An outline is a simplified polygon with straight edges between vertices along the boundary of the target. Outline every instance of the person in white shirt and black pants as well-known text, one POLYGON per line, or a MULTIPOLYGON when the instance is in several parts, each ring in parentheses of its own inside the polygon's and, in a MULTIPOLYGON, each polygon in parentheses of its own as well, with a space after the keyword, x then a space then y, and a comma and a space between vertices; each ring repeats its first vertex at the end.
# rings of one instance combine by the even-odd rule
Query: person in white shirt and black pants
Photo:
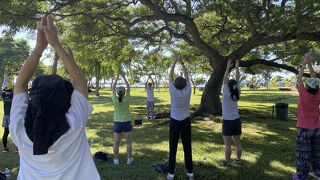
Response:
POLYGON ((220 163, 221 166, 230 167, 231 145, 233 139, 234 145, 235 143, 237 158, 233 162, 238 165, 240 165, 241 161, 242 147, 240 141, 240 135, 242 134, 241 125, 241 121, 239 116, 238 107, 238 102, 241 90, 239 80, 240 76, 239 67, 239 60, 236 60, 235 63, 232 60, 228 60, 227 66, 224 77, 223 84, 222 110, 223 121, 222 128, 222 132, 225 145, 225 160, 220 163), (229 79, 229 75, 230 71, 233 66, 235 64, 236 72, 236 79, 229 79))
POLYGON ((171 68, 169 79, 170 79, 169 86, 171 102, 171 112, 169 136, 169 146, 170 150, 169 161, 169 172, 167 176, 168 180, 174 179, 174 173, 176 160, 177 146, 179 141, 180 135, 182 140, 184 152, 185 162, 186 167, 187 171, 187 175, 189 179, 193 179, 194 176, 192 171, 193 169, 192 159, 191 136, 190 106, 191 86, 189 80, 188 73, 183 62, 180 54, 178 58, 176 54, 175 60, 171 68), (184 74, 185 78, 179 76, 174 79, 173 76, 174 71, 177 60, 181 64, 184 74))

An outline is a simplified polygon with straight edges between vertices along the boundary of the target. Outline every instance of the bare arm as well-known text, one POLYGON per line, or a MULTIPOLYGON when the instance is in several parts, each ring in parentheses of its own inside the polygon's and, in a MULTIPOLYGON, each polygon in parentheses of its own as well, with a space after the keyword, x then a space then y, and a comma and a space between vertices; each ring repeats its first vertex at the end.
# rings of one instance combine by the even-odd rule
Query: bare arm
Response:
POLYGON ((127 94, 130 94, 130 87, 129 83, 126 78, 124 72, 121 72, 121 74, 124 80, 127 87, 127 94))
POLYGON ((189 83, 189 79, 188 72, 185 66, 183 61, 182 60, 182 56, 180 53, 179 60, 179 61, 182 67, 186 81, 189 83))
MULTIPOLYGON (((27 92, 28 90, 28 83, 31 79, 39 62, 41 56, 43 52, 47 47, 48 43, 45 36, 41 25, 37 30, 37 40, 35 49, 33 51, 24 64, 21 68, 18 77, 14 90, 14 94, 17 94, 23 92, 27 92)), ((46 19, 42 18, 42 22, 46 19)))
POLYGON ((236 80, 238 84, 239 82, 240 76, 239 65, 239 61, 241 60, 237 60, 235 61, 236 75, 236 80))
POLYGON ((56 28, 53 23, 50 16, 47 16, 46 20, 47 20, 46 24, 43 25, 44 31, 47 39, 49 43, 55 50, 61 59, 64 65, 68 71, 70 75, 73 80, 73 83, 74 89, 78 90, 84 97, 88 98, 88 95, 87 82, 83 73, 74 61, 71 49, 68 47, 69 54, 63 48, 57 36, 57 32, 56 28))
POLYGON ((145 89, 147 89, 149 78, 150 80, 150 76, 149 76, 145 84, 145 89))
POLYGON ((229 80, 229 77, 230 69, 232 66, 232 61, 233 60, 229 59, 227 65, 224 76, 223 80, 223 84, 227 84, 229 80))
POLYGON ((311 78, 316 78, 316 74, 312 66, 310 55, 308 53, 306 54, 305 54, 304 58, 305 64, 307 64, 309 69, 311 78))
POLYGON ((152 84, 152 88, 156 87, 155 86, 155 84, 153 79, 150 75, 150 77, 152 84))
POLYGON ((302 83, 303 84, 302 78, 305 67, 305 65, 303 62, 301 66, 300 65, 300 70, 297 77, 298 89, 302 83))
POLYGON ((169 83, 173 82, 173 75, 175 67, 177 61, 177 57, 175 55, 175 59, 172 65, 169 76, 169 83))
POLYGON ((117 73, 117 75, 113 85, 113 88, 112 89, 114 95, 116 92, 116 88, 117 82, 119 78, 119 73, 117 73))
POLYGON ((54 60, 52 68, 52 74, 56 74, 57 72, 57 67, 58 59, 59 57, 57 53, 55 52, 54 60))

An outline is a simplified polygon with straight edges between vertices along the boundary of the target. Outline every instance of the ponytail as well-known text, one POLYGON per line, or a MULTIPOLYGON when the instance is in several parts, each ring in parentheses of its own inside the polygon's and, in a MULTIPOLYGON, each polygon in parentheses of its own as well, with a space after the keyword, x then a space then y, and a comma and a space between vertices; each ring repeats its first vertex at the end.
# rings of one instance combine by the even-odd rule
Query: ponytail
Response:
POLYGON ((118 99, 121 104, 123 97, 123 95, 122 94, 118 96, 118 99))
POLYGON ((238 101, 240 97, 239 96, 239 90, 237 84, 237 83, 234 79, 230 79, 232 80, 229 80, 228 85, 229 86, 230 96, 233 101, 238 101))

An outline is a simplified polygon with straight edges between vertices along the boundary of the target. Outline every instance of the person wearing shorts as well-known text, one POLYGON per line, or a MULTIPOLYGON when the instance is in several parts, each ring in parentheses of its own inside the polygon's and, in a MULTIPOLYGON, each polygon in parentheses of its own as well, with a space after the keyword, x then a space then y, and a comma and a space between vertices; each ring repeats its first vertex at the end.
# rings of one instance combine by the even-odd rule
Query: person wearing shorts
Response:
POLYGON ((236 154, 237 158, 233 161, 236 165, 240 165, 241 163, 242 145, 241 147, 240 137, 242 133, 241 126, 241 122, 238 110, 238 102, 241 90, 239 82, 240 73, 239 72, 239 59, 234 62, 231 60, 229 60, 227 66, 224 77, 223 83, 222 112, 223 119, 222 128, 222 133, 225 145, 225 160, 219 163, 222 166, 229 167, 231 166, 230 162, 231 152, 231 146, 232 140, 235 144, 236 154), (232 67, 235 62, 236 74, 236 79, 229 79, 229 74, 232 67))
POLYGON ((121 72, 121 74, 126 84, 127 88, 127 94, 125 88, 121 86, 116 88, 117 82, 119 78, 119 73, 118 73, 115 81, 113 87, 113 94, 112 98, 114 106, 114 145, 113 149, 114 153, 114 164, 118 165, 119 163, 119 148, 121 133, 124 132, 127 150, 127 164, 131 164, 134 160, 132 157, 132 153, 131 132, 132 128, 130 110, 129 112, 130 104, 130 87, 128 82, 123 72, 121 72))
POLYGON ((8 152, 9 150, 8 146, 7 145, 7 140, 9 133, 10 115, 11 108, 13 96, 13 92, 12 85, 7 85, 3 91, 1 95, 2 101, 3 99, 4 110, 4 114, 2 123, 2 127, 4 127, 4 132, 2 140, 4 148, 3 147, 3 152, 8 152))

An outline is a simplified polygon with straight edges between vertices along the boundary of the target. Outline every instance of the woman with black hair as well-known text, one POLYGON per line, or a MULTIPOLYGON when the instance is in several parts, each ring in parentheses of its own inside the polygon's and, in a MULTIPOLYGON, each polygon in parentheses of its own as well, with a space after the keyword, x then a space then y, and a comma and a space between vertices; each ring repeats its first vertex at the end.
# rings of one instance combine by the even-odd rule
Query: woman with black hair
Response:
POLYGON ((41 18, 41 25, 37 30, 37 37, 36 46, 20 70, 15 87, 11 113, 11 121, 9 126, 12 140, 19 149, 20 163, 18 179, 47 180, 69 179, 86 180, 88 179, 97 180, 101 179, 93 161, 85 131, 86 124, 93 109, 92 105, 88 101, 87 82, 84 75, 75 62, 70 48, 68 48, 69 52, 65 51, 57 36, 57 30, 50 16, 41 18), (70 76, 73 80, 72 84, 56 74, 40 76, 35 79, 30 90, 30 94, 27 93, 28 89, 28 84, 36 69, 43 52, 47 47, 48 43, 52 46, 59 56, 68 71, 70 76))
POLYGON ((119 72, 113 85, 113 94, 112 98, 114 105, 114 145, 113 149, 114 153, 114 164, 118 165, 119 163, 119 145, 120 141, 121 133, 124 132, 127 150, 127 164, 131 164, 134 160, 132 157, 132 153, 131 132, 132 128, 130 110, 129 112, 130 104, 130 86, 123 72, 121 72, 121 74, 124 80, 127 87, 127 92, 126 94, 125 89, 122 85, 116 88, 117 82, 119 78, 119 72))
POLYGON ((319 80, 316 78, 316 74, 312 66, 309 54, 306 54, 297 78, 298 84, 298 90, 299 94, 298 107, 297 131, 296 150, 296 156, 297 160, 296 169, 296 174, 293 175, 293 179, 298 180, 303 180, 308 179, 311 164, 312 170, 311 176, 315 177, 316 179, 320 179, 320 132, 319 109, 320 100, 319 85, 319 80), (302 80, 303 73, 306 65, 308 65, 311 77, 306 82, 305 87, 302 80))
POLYGON ((233 160, 235 164, 240 165, 241 163, 242 145, 241 147, 240 137, 242 132, 241 127, 241 121, 239 116, 238 107, 238 101, 240 97, 240 91, 241 93, 239 78, 240 78, 239 65, 239 60, 236 60, 235 63, 231 60, 228 60, 227 67, 224 75, 223 84, 222 110, 223 121, 222 128, 222 133, 225 145, 225 160, 220 163, 221 166, 230 167, 231 145, 233 139, 234 145, 235 143, 237 159, 233 160), (236 80, 232 79, 229 80, 229 73, 234 63, 236 70, 236 80))

